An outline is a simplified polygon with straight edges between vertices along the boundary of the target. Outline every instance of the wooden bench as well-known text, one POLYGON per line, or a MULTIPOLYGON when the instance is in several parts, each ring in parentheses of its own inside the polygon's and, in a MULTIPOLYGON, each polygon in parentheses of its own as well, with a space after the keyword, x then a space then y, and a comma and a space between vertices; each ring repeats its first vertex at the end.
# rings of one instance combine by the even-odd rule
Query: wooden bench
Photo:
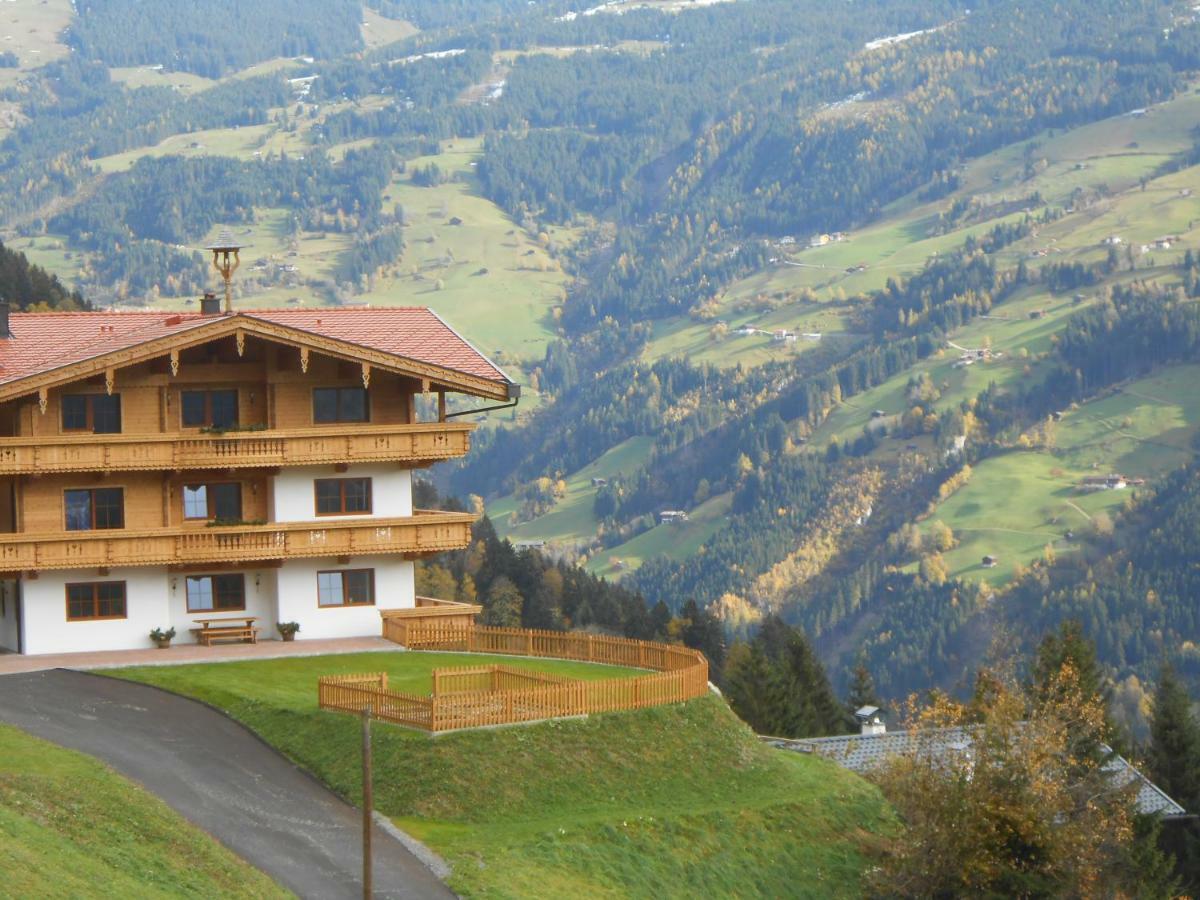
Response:
POLYGON ((193 620, 202 627, 190 629, 201 645, 210 646, 216 641, 234 641, 256 643, 260 628, 254 627, 257 617, 236 617, 193 620))

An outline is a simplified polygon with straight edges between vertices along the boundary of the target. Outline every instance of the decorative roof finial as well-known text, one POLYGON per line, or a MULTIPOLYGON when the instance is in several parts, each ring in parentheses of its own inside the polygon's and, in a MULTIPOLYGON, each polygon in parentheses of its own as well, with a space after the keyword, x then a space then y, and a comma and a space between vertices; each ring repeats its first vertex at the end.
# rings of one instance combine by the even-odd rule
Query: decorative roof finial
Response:
POLYGON ((240 264, 239 251, 249 245, 238 245, 230 229, 221 229, 215 243, 205 248, 213 253, 213 266, 223 278, 225 289, 225 304, 224 313, 232 314, 231 289, 232 276, 240 264))

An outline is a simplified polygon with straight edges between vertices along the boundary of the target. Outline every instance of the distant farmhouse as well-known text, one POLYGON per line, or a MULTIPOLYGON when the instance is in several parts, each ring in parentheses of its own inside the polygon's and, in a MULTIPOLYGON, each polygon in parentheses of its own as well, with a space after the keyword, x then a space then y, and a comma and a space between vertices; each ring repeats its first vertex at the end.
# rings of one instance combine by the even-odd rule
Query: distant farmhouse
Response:
POLYGON ((1122 490, 1129 486, 1137 486, 1145 484, 1145 479, 1128 477, 1117 473, 1111 473, 1106 475, 1094 476, 1085 476, 1079 486, 1080 490, 1087 492, 1092 492, 1108 490, 1122 490))
MULTIPOLYGON (((905 731, 889 731, 877 707, 867 706, 854 713, 862 729, 858 734, 800 739, 763 738, 767 742, 781 749, 820 755, 856 773, 863 774, 883 766, 892 758, 908 755, 950 759, 963 754, 974 754, 974 729, 959 727, 933 729, 919 736, 905 731)), ((1139 813, 1171 819, 1188 816, 1184 808, 1155 785, 1126 760, 1102 744, 1101 751, 1110 756, 1104 766, 1116 786, 1121 787, 1132 784, 1136 786, 1136 806, 1139 813)))

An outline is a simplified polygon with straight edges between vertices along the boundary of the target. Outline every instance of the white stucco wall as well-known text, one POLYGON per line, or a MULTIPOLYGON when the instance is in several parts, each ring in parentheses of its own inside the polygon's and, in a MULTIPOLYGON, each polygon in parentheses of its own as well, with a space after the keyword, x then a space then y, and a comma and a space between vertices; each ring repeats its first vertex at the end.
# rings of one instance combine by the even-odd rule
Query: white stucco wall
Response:
MULTIPOLYGON (((23 579, 25 652, 31 654, 148 648, 154 646, 148 635, 153 628, 175 627, 175 643, 195 643, 190 629, 197 627, 195 618, 257 616, 261 640, 277 638, 275 607, 276 569, 246 570, 246 609, 244 613, 219 611, 188 613, 185 580, 187 575, 222 574, 220 567, 200 573, 173 573, 162 567, 112 569, 108 576, 96 576, 95 570, 44 572, 36 579, 23 579), (66 584, 90 581, 125 581, 127 618, 89 621, 68 621, 66 617, 66 584)), ((12 645, 2 644, 9 649, 15 649, 15 639, 12 645)), ((5 633, 0 625, 0 641, 5 633)))
POLYGON ((19 640, 17 610, 17 593, 15 580, 5 579, 0 581, 0 649, 16 652, 19 647, 19 640))
POLYGON ((156 627, 167 627, 171 621, 168 599, 167 575, 165 567, 112 569, 108 576, 98 577, 94 570, 44 571, 35 579, 22 579, 25 652, 30 654, 146 648, 153 646, 148 633, 156 627), (66 584, 90 581, 124 581, 126 585, 127 617, 123 619, 88 621, 68 621, 66 617, 66 584))
MULTIPOLYGON (((402 517, 412 515, 411 471, 387 464, 350 465, 345 472, 338 472, 331 466, 310 466, 287 468, 272 479, 272 521, 281 522, 310 521, 317 520, 328 521, 331 517, 316 515, 314 480, 330 478, 372 478, 372 517, 402 517)), ((339 516, 335 519, 362 518, 358 516, 339 516)))
POLYGON ((276 573, 278 579, 279 621, 296 621, 302 626, 296 640, 340 637, 377 636, 381 634, 380 608, 412 608, 415 604, 414 564, 394 556, 379 555, 354 557, 349 564, 341 565, 330 559, 288 560, 276 573), (322 571, 356 569, 371 568, 375 570, 375 606, 332 607, 322 608, 318 605, 317 572, 322 571))

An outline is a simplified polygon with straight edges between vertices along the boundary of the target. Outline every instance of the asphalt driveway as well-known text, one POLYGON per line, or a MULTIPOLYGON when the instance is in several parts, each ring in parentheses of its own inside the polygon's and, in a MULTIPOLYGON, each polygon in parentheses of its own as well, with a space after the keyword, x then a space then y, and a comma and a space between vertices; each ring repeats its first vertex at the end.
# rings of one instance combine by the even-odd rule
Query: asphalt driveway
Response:
MULTIPOLYGON (((186 818, 296 894, 306 898, 361 898, 361 814, 238 724, 204 705, 148 686, 66 670, 0 676, 0 719, 51 742, 95 756, 157 795, 186 818)), ((377 828, 373 831, 375 895, 402 898, 449 898, 455 895, 399 841, 377 828)))

